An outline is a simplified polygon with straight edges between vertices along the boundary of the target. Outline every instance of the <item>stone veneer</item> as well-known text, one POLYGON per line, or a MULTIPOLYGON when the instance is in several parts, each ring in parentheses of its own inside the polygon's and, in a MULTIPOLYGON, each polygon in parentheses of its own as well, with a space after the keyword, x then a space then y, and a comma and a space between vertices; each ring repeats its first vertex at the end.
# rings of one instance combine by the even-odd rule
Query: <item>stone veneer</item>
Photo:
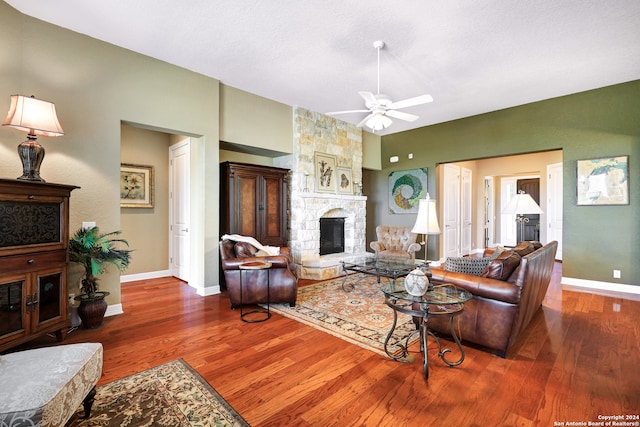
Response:
POLYGON ((290 168, 289 244, 292 262, 299 278, 320 279, 335 277, 341 274, 339 261, 347 257, 365 253, 366 241, 366 197, 355 194, 360 192, 362 176, 362 130, 351 124, 317 113, 300 108, 293 109, 294 130, 294 151, 292 155, 275 159, 274 166, 290 168), (314 188, 315 178, 314 156, 317 152, 336 156, 336 166, 351 168, 354 185, 352 195, 340 194, 317 193, 314 188), (319 221, 320 217, 345 217, 345 253, 319 256, 320 238, 319 221))

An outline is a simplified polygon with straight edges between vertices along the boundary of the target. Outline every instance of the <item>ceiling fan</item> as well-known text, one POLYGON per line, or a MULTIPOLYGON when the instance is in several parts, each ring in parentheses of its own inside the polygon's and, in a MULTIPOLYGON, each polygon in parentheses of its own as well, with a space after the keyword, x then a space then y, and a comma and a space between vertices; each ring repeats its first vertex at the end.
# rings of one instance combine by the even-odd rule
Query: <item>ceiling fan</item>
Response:
POLYGON ((384 42, 379 40, 373 43, 373 47, 377 49, 377 94, 366 91, 357 92, 364 100, 367 109, 339 111, 326 113, 328 115, 335 115, 353 113, 365 112, 369 113, 362 121, 357 124, 357 127, 367 126, 375 132, 386 128, 392 124, 390 117, 410 122, 417 120, 419 116, 397 110, 404 108, 425 104, 433 101, 432 96, 427 94, 422 95, 395 102, 392 101, 389 96, 380 93, 380 50, 385 46, 384 42))

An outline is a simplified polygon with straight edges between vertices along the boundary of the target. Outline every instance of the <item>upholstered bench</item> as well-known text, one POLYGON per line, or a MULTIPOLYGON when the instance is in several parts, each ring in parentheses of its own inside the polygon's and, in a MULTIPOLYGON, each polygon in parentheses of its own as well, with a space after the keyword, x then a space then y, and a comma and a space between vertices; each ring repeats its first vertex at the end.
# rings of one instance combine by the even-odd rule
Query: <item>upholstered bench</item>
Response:
POLYGON ((71 417, 83 402, 87 418, 95 395, 95 386, 102 374, 103 352, 101 343, 83 343, 57 346, 17 352, 0 356, 0 426, 63 426, 71 417))

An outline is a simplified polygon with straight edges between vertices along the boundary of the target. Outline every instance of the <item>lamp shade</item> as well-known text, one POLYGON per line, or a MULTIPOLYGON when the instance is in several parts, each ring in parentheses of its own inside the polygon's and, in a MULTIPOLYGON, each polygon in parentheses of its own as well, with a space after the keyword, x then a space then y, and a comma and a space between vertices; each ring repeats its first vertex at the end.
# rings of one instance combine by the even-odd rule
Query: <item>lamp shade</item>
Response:
POLYGON ((520 192, 511 199, 502 212, 504 214, 519 214, 523 215, 528 214, 542 214, 543 212, 537 203, 533 199, 530 195, 523 192, 520 192))
POLYGON ((11 104, 6 118, 2 125, 13 127, 36 135, 40 135, 52 137, 64 135, 64 132, 58 120, 54 104, 50 102, 37 99, 33 97, 27 97, 20 95, 11 95, 11 104))
POLYGON ((415 224, 411 232, 418 234, 440 234, 440 228, 438 222, 436 211, 436 199, 430 199, 428 193, 425 199, 419 199, 418 213, 415 224))
POLYGON ((392 123, 391 119, 383 114, 374 114, 371 118, 367 120, 365 124, 370 128, 375 131, 383 130, 391 125, 392 123))

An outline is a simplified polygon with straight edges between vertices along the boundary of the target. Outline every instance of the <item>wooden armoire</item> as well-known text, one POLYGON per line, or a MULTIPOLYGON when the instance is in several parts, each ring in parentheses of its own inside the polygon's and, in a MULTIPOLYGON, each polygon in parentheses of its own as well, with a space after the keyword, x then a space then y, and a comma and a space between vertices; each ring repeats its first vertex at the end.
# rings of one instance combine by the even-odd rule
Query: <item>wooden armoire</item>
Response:
POLYGON ((276 246, 282 247, 287 245, 288 201, 288 169, 231 162, 223 162, 220 166, 220 234, 236 234, 253 237, 263 245, 276 246))

